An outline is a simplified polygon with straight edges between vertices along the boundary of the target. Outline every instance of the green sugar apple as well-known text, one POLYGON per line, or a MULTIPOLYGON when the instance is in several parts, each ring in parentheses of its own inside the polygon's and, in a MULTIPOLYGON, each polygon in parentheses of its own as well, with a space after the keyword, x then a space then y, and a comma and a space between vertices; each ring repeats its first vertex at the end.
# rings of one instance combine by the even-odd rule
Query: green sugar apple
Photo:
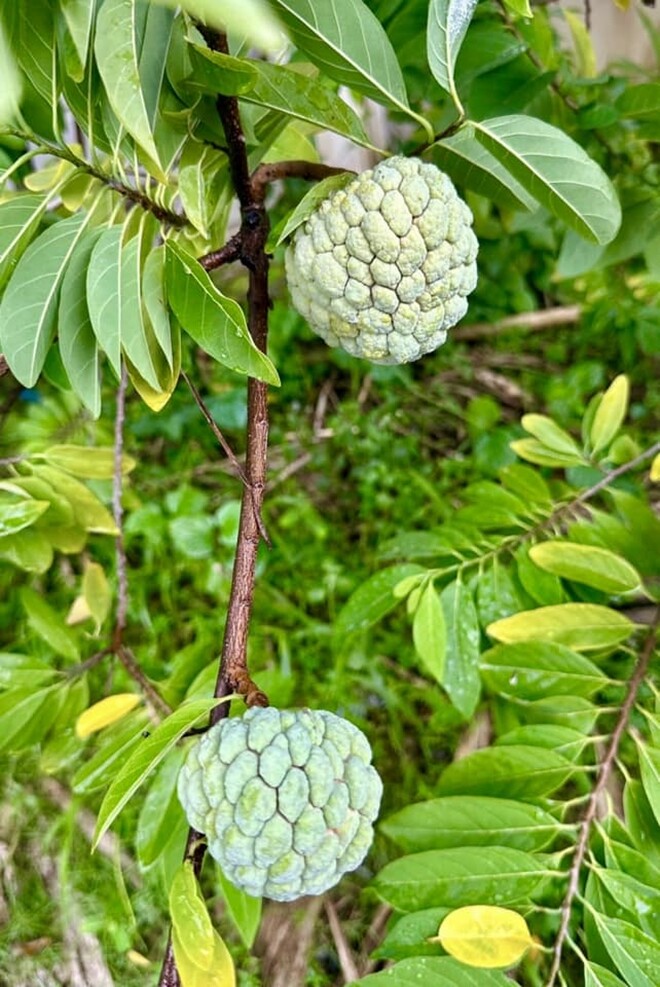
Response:
POLYGON ((241 717, 223 720, 210 729, 190 749, 179 776, 178 794, 191 827, 206 835, 209 851, 230 881, 249 894, 286 902, 304 895, 319 894, 336 884, 342 874, 359 866, 371 844, 383 786, 371 762, 371 748, 364 734, 350 722, 326 710, 293 710, 253 707, 241 717))
POLYGON ((331 346, 340 346, 353 355, 381 364, 407 363, 438 348, 446 339, 447 331, 467 313, 467 296, 476 287, 478 242, 471 228, 472 212, 458 195, 450 179, 434 165, 397 155, 356 176, 350 183, 330 194, 295 233, 285 255, 287 281, 294 306, 313 329, 331 346))

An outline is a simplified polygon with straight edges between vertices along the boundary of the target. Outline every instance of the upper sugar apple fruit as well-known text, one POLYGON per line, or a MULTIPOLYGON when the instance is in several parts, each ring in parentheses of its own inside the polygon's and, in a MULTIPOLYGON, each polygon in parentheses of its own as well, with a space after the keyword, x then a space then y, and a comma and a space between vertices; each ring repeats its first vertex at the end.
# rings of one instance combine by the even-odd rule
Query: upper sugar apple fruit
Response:
POLYGON ((355 869, 363 860, 373 839, 373 823, 378 813, 383 783, 371 763, 371 748, 364 734, 347 720, 324 710, 283 710, 253 707, 241 717, 220 721, 191 747, 178 778, 178 794, 191 827, 206 835, 209 851, 230 881, 249 894, 287 902, 307 894, 319 894, 335 884, 344 872, 355 869))
POLYGON ((348 353, 382 364, 407 363, 444 344, 448 330, 467 313, 466 296, 475 288, 477 279, 476 258, 479 244, 471 228, 472 212, 457 193, 450 179, 434 165, 398 156, 387 159, 332 193, 297 230, 285 254, 287 280, 293 304, 310 325, 330 346, 342 346, 348 353))

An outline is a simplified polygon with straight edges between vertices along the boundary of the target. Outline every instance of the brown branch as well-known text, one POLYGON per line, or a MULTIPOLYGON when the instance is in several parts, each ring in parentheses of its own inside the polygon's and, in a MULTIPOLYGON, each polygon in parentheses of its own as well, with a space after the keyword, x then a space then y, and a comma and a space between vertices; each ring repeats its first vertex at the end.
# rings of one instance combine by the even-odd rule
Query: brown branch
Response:
POLYGON ((145 674, 131 650, 123 644, 120 644, 115 653, 122 665, 131 677, 136 681, 143 693, 147 704, 151 706, 154 712, 160 716, 168 716, 172 711, 171 707, 160 695, 154 686, 145 674))
MULTIPOLYGON (((214 695, 220 699, 235 692, 244 695, 247 705, 268 705, 268 700, 251 681, 247 667, 247 638, 253 600, 257 553, 261 537, 259 521, 265 486, 267 459, 268 423, 267 386, 264 382, 248 378, 248 418, 245 469, 246 484, 243 490, 239 528, 221 657, 214 695)), ((231 176, 241 209, 240 259, 249 271, 248 306, 248 328, 257 347, 265 353, 267 344, 269 300, 268 295, 268 257, 265 250, 268 234, 268 218, 263 206, 263 194, 253 186, 250 176, 246 144, 236 97, 219 96, 215 104, 225 133, 231 176)), ((158 983, 160 987, 181 987, 170 936, 158 983)), ((200 873, 205 850, 200 834, 191 829, 188 835, 185 859, 191 859, 196 875, 200 873)), ((227 36, 201 26, 205 39, 212 49, 227 52, 227 36)), ((210 721, 213 725, 229 714, 229 701, 218 705, 211 713, 210 721)))
POLYGON ((578 305, 566 305, 543 310, 521 313, 506 317, 493 323, 475 323, 462 326, 452 332, 452 339, 457 340, 469 340, 485 338, 498 335, 510 329, 524 328, 533 331, 539 331, 558 326, 575 324, 581 318, 582 308, 578 305))
POLYGON ((118 591, 118 598, 113 639, 113 648, 117 652, 121 645, 127 617, 128 601, 127 561, 123 533, 123 509, 122 502, 123 480, 123 431, 125 419, 125 406, 128 377, 125 362, 121 368, 120 382, 117 390, 114 435, 114 459, 112 500, 113 516, 117 530, 116 541, 116 560, 118 591))
POLYGON ((553 952, 553 961, 546 987, 553 987, 560 970, 563 948, 568 936, 572 907, 579 888, 579 880, 592 826, 596 818, 599 803, 606 789, 616 760, 621 739, 626 728, 640 687, 644 679, 655 648, 660 615, 660 606, 657 610, 654 623, 647 635, 643 648, 637 663, 607 751, 599 772, 597 781, 589 799, 586 811, 579 828, 579 836, 569 874, 569 882, 561 910, 561 921, 553 952))
POLYGON ((257 193, 263 197, 265 193, 265 186, 278 180, 289 178, 298 178, 309 181, 318 181, 333 176, 348 173, 350 169, 334 167, 320 163, 301 160, 291 160, 259 165, 252 174, 252 184, 257 193))
POLYGON ((240 232, 233 235, 222 248, 208 253, 197 259, 205 270, 212 270, 220 267, 224 265, 240 259, 241 255, 241 244, 242 238, 240 232))

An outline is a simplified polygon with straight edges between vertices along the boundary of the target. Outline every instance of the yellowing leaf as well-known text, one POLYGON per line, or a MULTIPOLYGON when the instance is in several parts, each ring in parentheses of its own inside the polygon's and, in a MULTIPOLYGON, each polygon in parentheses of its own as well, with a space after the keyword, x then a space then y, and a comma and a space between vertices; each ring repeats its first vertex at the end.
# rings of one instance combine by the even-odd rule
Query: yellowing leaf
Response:
POLYGON ((635 630, 635 625, 622 613, 601 605, 581 603, 566 603, 519 612, 492 623, 485 629, 490 636, 504 643, 529 640, 550 641, 561 644, 578 651, 596 650, 613 646, 625 640, 635 630))
POLYGON ((73 626, 84 622, 92 617, 92 613, 86 600, 83 595, 79 595, 74 600, 69 610, 66 620, 67 626, 73 626))
POLYGON ((135 950, 129 949, 126 954, 126 958, 137 967, 148 969, 152 965, 150 960, 142 954, 135 950))
POLYGON ((141 702, 140 696, 134 693, 125 693, 110 696, 96 703, 83 712, 76 721, 76 735, 82 739, 112 724, 125 716, 141 702))
POLYGON ((652 462, 650 470, 650 481, 656 483, 660 482, 660 454, 655 456, 652 462))
POLYGON ((495 968, 510 967, 519 961, 526 950, 533 942, 524 918, 516 912, 502 907, 483 905, 471 905, 454 910, 447 915, 440 926, 437 937, 445 950, 454 958, 470 966, 484 968, 495 968))
POLYGON ((111 591, 103 568, 98 563, 90 562, 86 565, 83 580, 83 596, 91 615, 95 621, 97 634, 108 615, 111 603, 111 591))
POLYGON ((595 412, 590 432, 590 438, 593 454, 607 447, 619 430, 627 412, 629 397, 629 381, 625 375, 618 375, 604 394, 595 412))
POLYGON ((571 33, 576 57, 576 66, 578 74, 586 78, 594 78, 597 74, 596 58, 590 34, 581 16, 569 10, 564 10, 564 15, 571 33))
POLYGON ((610 593, 619 593, 633 590, 640 585, 641 579, 634 567, 623 557, 604 548, 558 540, 552 540, 532 546, 528 554, 533 562, 542 569, 560 577, 576 581, 610 593))
POLYGON ((177 871, 172 882, 169 899, 170 912, 172 920, 172 941, 176 964, 183 987, 235 987, 235 971, 231 956, 223 940, 213 928, 191 864, 187 860, 177 871))
POLYGON ((214 950, 211 969, 205 970, 196 965, 182 948, 180 940, 175 928, 172 928, 172 940, 175 958, 182 987, 235 987, 236 982, 234 965, 226 945, 217 932, 213 929, 214 950))

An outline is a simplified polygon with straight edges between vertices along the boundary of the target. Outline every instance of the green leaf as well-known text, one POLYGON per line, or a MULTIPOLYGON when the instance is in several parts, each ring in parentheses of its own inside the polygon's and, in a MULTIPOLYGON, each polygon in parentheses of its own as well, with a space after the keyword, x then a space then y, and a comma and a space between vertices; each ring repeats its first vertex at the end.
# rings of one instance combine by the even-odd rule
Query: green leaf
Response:
POLYGON ((623 982, 609 970, 595 963, 587 962, 584 967, 585 979, 585 987, 627 987, 623 982))
POLYGON ((507 568, 495 557, 491 564, 487 564, 480 573, 477 585, 477 602, 481 624, 485 626, 497 620, 508 616, 520 610, 521 602, 511 575, 507 568))
POLYGON ((517 613, 490 625, 485 629, 490 636, 505 643, 533 640, 551 641, 579 651, 596 650, 615 646, 628 638, 636 626, 623 614, 604 606, 582 603, 566 603, 517 613))
POLYGON ((623 374, 616 377, 603 396, 596 409, 590 431, 590 442, 593 455, 607 447, 617 434, 625 418, 627 412, 629 399, 629 379, 623 374))
POLYGON ((380 823, 379 829, 407 854, 428 850, 455 847, 499 845, 530 852, 542 849, 550 843, 560 830, 560 824, 540 807, 513 800, 475 796, 447 796, 407 806, 380 823))
POLYGON ((641 779, 644 791, 657 821, 660 826, 660 749, 648 746, 639 740, 637 740, 641 779))
POLYGON ((56 492, 69 502, 74 512, 76 523, 87 531, 105 534, 114 535, 118 533, 113 517, 94 493, 86 486, 73 477, 52 466, 37 464, 30 464, 31 473, 35 476, 41 478, 53 487, 56 492))
POLYGON ((28 618, 28 622, 33 631, 50 645, 54 651, 72 662, 76 662, 81 659, 76 637, 65 625, 62 619, 50 605, 38 593, 24 586, 20 594, 22 604, 28 618))
POLYGON ((545 507, 550 506, 553 501, 548 485, 539 472, 519 463, 512 463, 502 468, 499 472, 499 477, 504 487, 510 490, 526 502, 545 507))
POLYGON ((174 749, 161 766, 145 797, 138 819, 135 843, 138 859, 142 867, 148 867, 156 861, 164 849, 176 825, 175 819, 184 812, 178 800, 176 787, 178 775, 185 756, 185 749, 181 747, 174 749))
POLYGON ((478 617, 471 591, 457 579, 442 590, 440 600, 444 613, 447 631, 446 658, 443 685, 453 704, 465 718, 469 718, 476 707, 480 692, 480 682, 478 670, 480 643, 480 634, 478 617))
POLYGON ((53 560, 53 548, 49 540, 40 532, 30 528, 22 530, 19 534, 5 537, 0 540, 0 557, 9 561, 23 569, 30 572, 43 573, 49 568, 53 560))
POLYGON ((510 447, 518 456, 537 465, 561 468, 584 465, 584 460, 582 456, 578 456, 555 452, 551 450, 541 442, 535 439, 519 439, 511 442, 510 447))
POLYGON ((366 629, 378 621, 397 606, 399 601, 394 594, 394 588, 404 579, 415 574, 424 574, 426 570, 414 564, 399 564, 384 569, 371 576, 354 591, 338 615, 335 626, 336 632, 340 637, 352 632, 366 629))
POLYGON ((437 790, 440 795, 482 795, 508 798, 532 799, 549 794, 562 786, 574 774, 574 767, 567 759, 553 751, 526 745, 513 745, 500 748, 492 747, 478 750, 451 764, 443 773, 437 790))
POLYGON ((640 587, 641 579, 635 568, 622 557, 606 549, 559 540, 554 540, 536 544, 530 548, 529 555, 532 561, 541 568, 562 578, 572 580, 614 594, 627 592, 640 587))
POLYGON ((0 291, 3 289, 16 265, 35 234, 47 205, 49 199, 44 196, 21 193, 0 204, 0 291))
POLYGON ((67 266, 90 218, 82 213, 56 223, 39 236, 27 249, 19 261, 6 289, 0 308, 0 346, 14 376, 26 387, 33 387, 40 374, 56 330, 59 293, 67 266))
POLYGON ((413 619, 413 639, 416 651, 421 660, 426 671, 441 684, 443 679, 447 639, 447 632, 444 614, 439 596, 430 580, 422 591, 413 619))
MULTIPOLYGON (((71 444, 51 445, 44 453, 34 455, 32 459, 41 459, 51 466, 81 478, 98 479, 110 479, 114 476, 115 466, 115 450, 111 447, 100 447, 82 446, 71 444)), ((127 476, 137 465, 136 460, 125 454, 121 455, 121 476, 127 476)))
POLYGON ((500 905, 510 904, 526 899, 538 884, 544 867, 531 855, 509 847, 480 847, 478 854, 473 847, 451 848, 426 851, 403 857, 388 864, 379 872, 373 884, 376 893, 395 909, 410 911, 441 905, 453 908, 495 900, 500 905))
POLYGON ((238 373, 245 374, 278 386, 280 382, 276 369, 266 355, 259 350, 250 337, 243 312, 237 303, 221 294, 208 275, 195 258, 170 239, 166 246, 166 271, 168 302, 186 332, 208 353, 219 362, 238 373))
POLYGON ((638 85, 627 86, 615 102, 615 107, 622 116, 643 120, 650 120, 654 122, 660 119, 660 83, 643 83, 638 85))
POLYGON ((382 972, 369 975, 351 983, 348 987, 379 987, 420 987, 420 985, 438 985, 438 987, 510 987, 511 982, 502 972, 467 967, 463 963, 446 956, 423 956, 404 959, 382 972))
POLYGON ((33 656, 29 656, 5 652, 0 652, 0 689, 21 689, 29 686, 33 688, 59 675, 58 671, 33 656))
MULTIPOLYGON (((641 782, 635 779, 629 778, 626 782, 624 788, 623 799, 625 820, 633 842, 651 864, 660 870, 660 827, 641 782)), ((660 887, 660 873, 656 884, 660 887)))
POLYGON ((288 216, 277 242, 278 246, 285 240, 314 213, 321 203, 334 192, 345 187, 356 178, 355 173, 348 171, 347 172, 330 176, 314 184, 302 198, 288 216))
POLYGON ((92 561, 86 563, 82 586, 82 593, 91 614, 95 622, 95 633, 98 634, 110 611, 112 595, 108 581, 102 566, 92 561))
POLYGON ((639 924, 644 932, 652 936, 660 926, 660 890, 645 884, 628 874, 609 868, 592 865, 591 871, 600 882, 619 907, 625 909, 635 922, 639 924))
POLYGON ((555 605, 564 601, 565 595, 561 582, 558 577, 541 569, 530 560, 530 546, 522 544, 515 555, 518 579, 523 588, 536 603, 543 605, 555 605))
POLYGON ((385 937, 371 955, 373 959, 387 959, 398 960, 410 957, 432 956, 437 957, 440 951, 439 943, 428 941, 437 935, 439 925, 449 912, 448 908, 438 907, 422 910, 398 916, 393 924, 389 924, 385 937))
POLYGON ((115 373, 119 377, 121 372, 120 359, 120 317, 122 293, 121 276, 121 243, 123 232, 121 227, 114 226, 102 232, 93 248, 87 270, 86 283, 89 318, 100 347, 106 355, 115 373))
POLYGON ((573 457, 579 461, 582 461, 582 454, 577 444, 570 435, 566 432, 552 419, 544 415, 536 414, 527 414, 522 417, 521 422, 522 427, 550 450, 568 456, 573 457))
POLYGON ((481 674, 485 684, 495 693, 512 693, 527 700, 533 700, 550 696, 567 695, 589 697, 608 683, 609 679, 586 657, 559 644, 537 641, 498 645, 483 654, 481 660, 481 674))
POLYGON ((602 244, 610 242, 615 236, 621 221, 621 208, 612 184, 600 167, 566 134, 545 122, 529 116, 511 115, 474 123, 476 136, 524 188, 543 206, 586 239, 602 244))
POLYGON ((40 741, 50 727, 60 708, 59 699, 64 699, 66 687, 59 684, 36 690, 33 685, 27 688, 7 691, 0 695, 0 752, 22 750, 40 741))
POLYGON ((655 938, 651 938, 635 926, 619 919, 607 917, 592 910, 593 918, 604 945, 629 987, 657 987, 657 972, 660 968, 660 946, 655 938))
POLYGON ((110 783, 132 751, 141 740, 149 721, 148 713, 138 709, 115 726, 111 726, 102 732, 100 745, 92 757, 77 770, 72 779, 72 787, 75 792, 81 794, 100 790, 110 783))
POLYGON ((576 69, 577 75, 583 78, 594 78, 597 74, 596 56, 589 31, 585 24, 584 19, 579 15, 569 10, 562 10, 563 14, 569 27, 576 56, 576 69))
POLYGON ((431 0, 428 9, 427 38, 427 57, 432 74, 443 89, 451 95, 461 115, 462 107, 455 88, 454 71, 457 57, 477 4, 478 0, 431 0))
POLYGON ((101 230, 90 230, 81 240, 74 251, 63 278, 60 294, 58 313, 58 341, 60 356, 73 390, 94 417, 98 418, 101 408, 100 356, 97 342, 90 319, 87 304, 86 274, 94 248, 100 235, 101 230))
POLYGON ((358 92, 393 107, 410 116, 426 127, 430 140, 433 136, 431 127, 410 109, 402 73, 394 51, 382 25, 362 0, 333 0, 332 4, 320 4, 311 0, 272 0, 272 5, 288 30, 296 46, 321 68, 324 74, 358 92))
POLYGON ((160 245, 149 252, 144 265, 142 285, 142 298, 147 318, 155 338, 167 361, 168 365, 171 369, 175 369, 175 362, 173 340, 174 335, 170 321, 170 315, 165 296, 165 245, 160 245))
POLYGON ((93 842, 93 849, 133 795, 146 779, 187 731, 220 702, 228 701, 228 696, 221 700, 215 698, 201 699, 185 703, 158 725, 152 733, 138 747, 122 766, 105 794, 97 819, 93 842))
POLYGON ((13 535, 35 523, 39 517, 51 507, 50 502, 46 500, 38 500, 25 497, 24 499, 18 500, 10 496, 0 496, 0 540, 13 535))
POLYGON ((96 61, 110 105, 122 125, 155 163, 161 168, 158 152, 154 140, 141 81, 137 40, 138 0, 105 0, 98 13, 94 45, 96 61))
MULTIPOLYGON (((179 161, 179 193, 187 219, 208 239, 210 227, 228 175, 228 159, 223 153, 212 147, 194 140, 187 141, 179 161)), ((159 249, 164 259, 164 246, 159 249)))
POLYGON ((536 200, 512 177, 508 171, 477 139, 472 124, 465 124, 458 132, 447 138, 442 139, 433 145, 433 161, 454 180, 462 186, 490 199, 502 208, 533 210, 537 208, 536 200))
POLYGON ((141 292, 141 284, 144 248, 142 234, 134 237, 121 249, 121 308, 119 313, 120 337, 122 350, 143 379, 156 391, 160 386, 155 361, 149 346, 144 322, 141 292))
POLYGON ((61 0, 60 7, 76 52, 79 71, 75 74, 74 81, 78 82, 82 81, 88 55, 95 9, 95 0, 61 0))
POLYGON ((198 20, 239 37, 243 37, 253 45, 267 51, 278 51, 282 48, 283 38, 281 28, 266 0, 241 0, 241 4, 233 0, 186 0, 178 5, 175 0, 159 0, 174 6, 180 6, 198 20))
POLYGON ((219 865, 216 871, 222 894, 228 913, 246 948, 251 949, 260 925, 262 910, 262 899, 247 894, 226 879, 219 865))
POLYGON ((176 872, 171 885, 169 896, 169 907, 173 928, 180 947, 194 965, 208 972, 212 967, 214 955, 214 931, 190 861, 185 861, 176 872))
MULTIPOLYGON (((532 720, 537 717, 541 723, 530 723, 517 727, 498 737, 495 746, 526 746, 539 747, 555 751, 574 763, 582 753, 587 743, 586 733, 590 730, 594 718, 590 719, 586 730, 582 731, 561 724, 568 719, 576 704, 586 702, 579 697, 568 697, 560 696, 527 704, 523 707, 525 717, 532 720), (543 716, 549 717, 555 711, 560 725, 544 721, 543 716), (568 712, 561 708, 562 701, 568 701, 569 708, 568 712), (543 702, 550 704, 550 712, 542 706, 543 702)), ((595 708, 591 706, 592 715, 595 708)), ((586 720, 586 712, 582 713, 586 720)))
POLYGON ((223 80, 232 75, 226 69, 234 69, 236 63, 246 65, 251 69, 249 84, 242 86, 239 95, 243 101, 267 108, 304 121, 324 130, 333 131, 359 144, 371 146, 360 120, 353 110, 335 93, 319 80, 284 66, 260 61, 245 62, 198 45, 190 45, 191 60, 195 73, 188 83, 196 88, 201 84, 211 93, 224 91, 223 80))
POLYGON ((533 15, 529 0, 504 0, 504 4, 508 11, 515 16, 520 16, 532 19, 533 15))

